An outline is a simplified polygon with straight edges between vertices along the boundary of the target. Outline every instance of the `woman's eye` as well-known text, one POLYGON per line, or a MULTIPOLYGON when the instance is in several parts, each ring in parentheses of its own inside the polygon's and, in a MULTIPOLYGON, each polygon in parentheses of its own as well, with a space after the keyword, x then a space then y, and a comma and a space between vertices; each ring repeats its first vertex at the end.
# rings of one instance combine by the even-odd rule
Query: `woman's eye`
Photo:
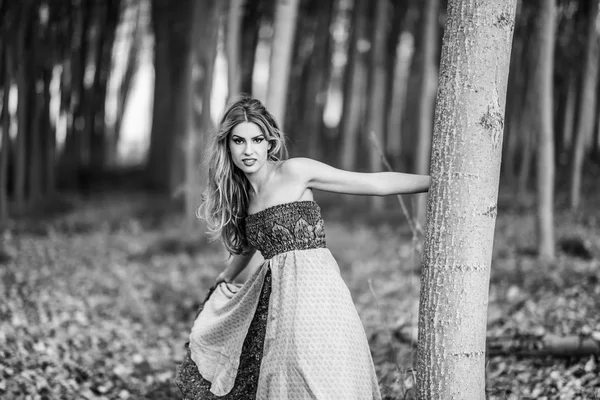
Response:
POLYGON ((242 140, 240 139, 235 138, 237 139, 233 139, 233 142, 236 144, 241 144, 242 142, 242 140))
POLYGON ((261 137, 262 138, 258 138, 254 139, 255 143, 260 143, 265 139, 261 137))

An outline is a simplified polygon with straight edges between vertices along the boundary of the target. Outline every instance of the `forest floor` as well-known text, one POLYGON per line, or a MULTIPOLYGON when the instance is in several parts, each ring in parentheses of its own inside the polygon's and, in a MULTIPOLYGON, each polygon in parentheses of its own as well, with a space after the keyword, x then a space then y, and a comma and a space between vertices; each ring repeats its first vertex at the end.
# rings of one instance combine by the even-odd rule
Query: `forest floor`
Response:
MULTIPOLYGON (((222 266, 225 255, 217 245, 208 243, 198 234, 183 234, 184 219, 164 211, 162 203, 145 195, 114 195, 80 203, 72 212, 20 221, 3 240, 4 248, 11 256, 0 263, 0 399, 177 399, 181 396, 172 381, 198 306, 222 266)), ((592 260, 559 251, 557 260, 551 263, 540 262, 526 249, 534 247, 534 216, 530 208, 502 207, 502 196, 496 228, 488 318, 488 337, 506 337, 513 341, 542 337, 547 334, 590 337, 600 332, 600 209, 600 197, 586 199, 587 206, 578 212, 558 211, 556 215, 557 238, 580 238, 592 255, 592 260)), ((378 217, 359 212, 354 213, 326 201, 324 208, 328 246, 340 264, 341 273, 350 290, 368 335, 384 399, 416 399, 414 378, 415 346, 407 342, 405 333, 416 330, 419 292, 419 269, 412 242, 402 214, 396 211, 378 217)), ((487 399, 600 399, 600 356, 549 356, 509 352, 488 357, 486 367, 487 399)))

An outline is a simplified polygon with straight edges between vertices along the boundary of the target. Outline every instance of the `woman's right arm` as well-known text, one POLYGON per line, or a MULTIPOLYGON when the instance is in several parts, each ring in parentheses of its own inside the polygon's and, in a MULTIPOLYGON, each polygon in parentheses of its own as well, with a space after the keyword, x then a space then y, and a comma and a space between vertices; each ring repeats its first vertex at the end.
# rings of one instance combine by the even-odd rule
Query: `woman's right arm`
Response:
POLYGON ((215 282, 215 286, 222 282, 230 283, 247 267, 250 261, 256 252, 256 249, 252 248, 246 254, 240 255, 234 255, 231 260, 228 266, 218 276, 215 282))

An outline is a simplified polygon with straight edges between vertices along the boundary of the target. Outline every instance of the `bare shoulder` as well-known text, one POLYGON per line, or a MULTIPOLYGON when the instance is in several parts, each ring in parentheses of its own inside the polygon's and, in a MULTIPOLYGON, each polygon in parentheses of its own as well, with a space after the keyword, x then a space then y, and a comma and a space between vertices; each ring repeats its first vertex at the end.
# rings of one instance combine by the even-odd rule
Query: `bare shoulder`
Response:
POLYGON ((280 166, 281 173, 285 176, 296 177, 303 176, 306 169, 311 167, 315 161, 309 158, 301 157, 295 157, 283 161, 280 166))

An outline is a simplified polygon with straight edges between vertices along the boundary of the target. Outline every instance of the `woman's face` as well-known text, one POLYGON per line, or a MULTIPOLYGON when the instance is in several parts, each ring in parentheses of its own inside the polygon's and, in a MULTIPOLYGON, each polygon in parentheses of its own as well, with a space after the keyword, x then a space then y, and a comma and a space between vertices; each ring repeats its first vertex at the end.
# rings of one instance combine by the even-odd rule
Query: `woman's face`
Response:
POLYGON ((266 163, 268 158, 269 143, 262 131, 256 124, 249 122, 242 122, 235 126, 230 135, 228 144, 233 162, 240 170, 246 174, 251 174, 256 172, 262 168, 266 163))

